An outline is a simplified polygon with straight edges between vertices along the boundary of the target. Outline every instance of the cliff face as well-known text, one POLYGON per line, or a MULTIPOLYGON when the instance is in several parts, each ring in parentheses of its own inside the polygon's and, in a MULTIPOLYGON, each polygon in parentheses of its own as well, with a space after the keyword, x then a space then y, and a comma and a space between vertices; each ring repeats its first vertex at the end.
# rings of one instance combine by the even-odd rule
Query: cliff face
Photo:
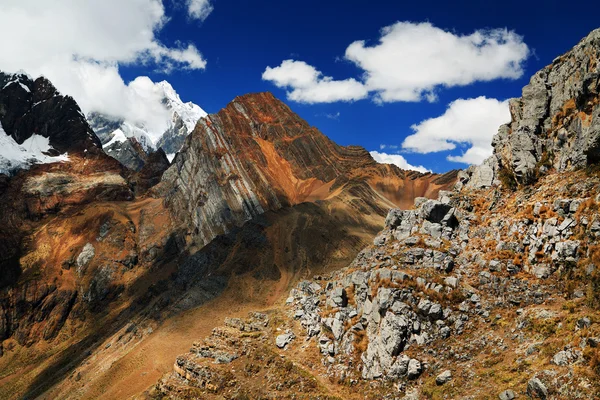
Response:
POLYGON ((200 245, 207 243, 215 237, 269 210, 273 210, 307 201, 325 200, 354 185, 365 184, 375 193, 376 201, 391 207, 402 203, 403 197, 411 199, 417 196, 435 194, 437 190, 448 186, 453 180, 453 173, 442 179, 438 176, 404 172, 392 166, 377 164, 364 149, 356 147, 342 147, 335 144, 295 114, 284 104, 267 92, 238 97, 224 109, 199 121, 195 130, 186 140, 181 151, 176 157, 171 168, 165 172, 162 183, 157 189, 165 198, 166 204, 181 224, 187 226, 200 245))
POLYGON ((600 161, 600 28, 592 32, 571 50, 556 59, 549 65, 535 74, 528 85, 523 88, 522 98, 510 100, 511 123, 501 126, 493 141, 494 155, 479 168, 471 170, 475 177, 469 186, 480 187, 488 186, 493 182, 498 180, 500 172, 521 184, 529 184, 552 169, 558 172, 568 171, 582 168, 600 161))

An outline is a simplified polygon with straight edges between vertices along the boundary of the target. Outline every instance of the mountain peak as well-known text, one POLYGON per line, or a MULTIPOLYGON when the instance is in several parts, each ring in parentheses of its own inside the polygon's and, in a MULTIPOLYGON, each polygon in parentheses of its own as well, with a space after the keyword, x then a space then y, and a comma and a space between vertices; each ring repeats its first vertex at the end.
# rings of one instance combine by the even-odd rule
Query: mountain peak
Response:
POLYGON ((68 160, 68 153, 98 152, 100 148, 100 142, 89 126, 78 105, 70 96, 62 96, 48 79, 41 77, 34 80, 28 75, 22 72, 15 74, 0 73, 0 139, 3 144, 0 148, 0 173, 9 174, 21 168, 26 168, 32 164, 49 163, 68 160))
POLYGON ((192 102, 183 103, 179 95, 168 81, 161 81, 156 84, 162 98, 162 104, 168 112, 166 120, 161 123, 163 130, 124 118, 115 118, 96 112, 88 113, 88 119, 92 127, 99 137, 105 147, 105 152, 111 156, 117 159, 129 168, 139 170, 144 164, 145 155, 141 155, 130 150, 135 147, 130 143, 126 143, 131 137, 141 144, 145 154, 157 149, 162 148, 171 160, 181 147, 185 138, 194 128, 199 119, 204 117, 208 114, 197 105, 192 102))

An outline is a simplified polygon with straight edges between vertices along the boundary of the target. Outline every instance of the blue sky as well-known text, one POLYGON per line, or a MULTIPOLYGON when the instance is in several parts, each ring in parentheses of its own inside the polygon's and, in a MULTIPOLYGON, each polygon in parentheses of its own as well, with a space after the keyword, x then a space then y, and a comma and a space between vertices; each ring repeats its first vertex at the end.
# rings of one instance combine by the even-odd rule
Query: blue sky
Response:
MULTIPOLYGON (((99 27, 112 41, 102 42, 96 53, 83 54, 88 47, 75 43, 64 51, 77 60, 89 58, 108 70, 108 64, 119 73, 125 84, 139 76, 149 76, 152 81, 169 80, 184 101, 193 101, 210 113, 217 112, 236 96, 250 92, 269 91, 284 101, 297 113, 340 145, 362 145, 368 149, 392 154, 398 152, 412 165, 422 165, 438 173, 468 165, 449 161, 448 155, 458 157, 471 146, 468 141, 451 150, 421 154, 402 147, 405 138, 414 133, 410 126, 443 115, 454 100, 484 97, 499 101, 518 96, 532 74, 572 47, 592 30, 600 26, 598 15, 600 6, 588 1, 585 7, 567 6, 564 1, 505 1, 499 2, 463 1, 451 3, 444 1, 421 2, 330 0, 313 1, 171 0, 124 0, 115 3, 115 18, 101 18, 97 9, 88 13, 105 24, 99 27), (309 104, 288 99, 286 94, 293 89, 278 87, 275 82, 261 79, 267 67, 276 68, 286 59, 302 62, 336 81, 352 79, 364 84, 364 69, 344 57, 349 44, 362 39, 365 47, 377 46, 383 29, 402 21, 414 24, 429 22, 431 27, 459 37, 490 29, 505 28, 521 36, 529 54, 518 63, 522 71, 519 77, 493 79, 449 87, 435 86, 436 100, 376 102, 378 91, 371 92, 362 100, 309 104), (117 49, 111 53, 102 50, 126 41, 133 34, 123 31, 121 37, 114 33, 135 14, 147 12, 148 7, 139 8, 144 1, 157 8, 151 18, 162 18, 160 23, 151 25, 155 37, 147 39, 146 50, 122 54, 117 49), (199 19, 191 15, 189 5, 195 2, 213 8, 199 19), (161 57, 173 60, 186 59, 181 63, 173 62, 166 69, 163 62, 147 62, 148 53, 156 61, 161 57), (173 52, 192 44, 195 52, 183 54, 173 52), (166 49, 157 51, 153 43, 158 43, 166 49), (129 11, 127 3, 135 3, 129 11)), ((51 68, 29 59, 23 58, 24 67, 52 76, 51 68)), ((7 51, 5 61, 0 55, 0 69, 15 68, 15 55, 7 51)), ((464 103, 457 119, 468 119, 471 103, 464 103)), ((444 130, 445 120, 430 126, 430 130, 444 130)), ((78 102, 83 95, 74 89, 74 96, 78 102)), ((55 73, 57 83, 68 79, 55 73)), ((427 59, 422 59, 423 69, 428 67, 427 59)), ((21 48, 35 40, 29 38, 21 48)), ((496 67, 490 63, 490 71, 496 67)))

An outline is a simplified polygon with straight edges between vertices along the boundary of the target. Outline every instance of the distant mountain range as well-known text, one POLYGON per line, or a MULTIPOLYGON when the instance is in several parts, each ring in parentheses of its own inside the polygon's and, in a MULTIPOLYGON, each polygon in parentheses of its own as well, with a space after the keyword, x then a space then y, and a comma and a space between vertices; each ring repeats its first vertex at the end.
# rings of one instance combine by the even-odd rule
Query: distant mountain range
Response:
POLYGON ((208 114, 197 105, 191 102, 184 103, 170 84, 166 81, 157 83, 162 95, 162 103, 169 112, 169 117, 165 122, 166 130, 156 134, 156 129, 143 124, 95 112, 89 113, 87 117, 91 127, 101 141, 105 152, 131 169, 138 170, 143 167, 145 155, 139 151, 143 150, 146 155, 160 148, 167 154, 167 158, 171 161, 180 149, 186 136, 192 132, 199 119, 204 117, 208 114), (136 142, 140 145, 136 147, 136 142))

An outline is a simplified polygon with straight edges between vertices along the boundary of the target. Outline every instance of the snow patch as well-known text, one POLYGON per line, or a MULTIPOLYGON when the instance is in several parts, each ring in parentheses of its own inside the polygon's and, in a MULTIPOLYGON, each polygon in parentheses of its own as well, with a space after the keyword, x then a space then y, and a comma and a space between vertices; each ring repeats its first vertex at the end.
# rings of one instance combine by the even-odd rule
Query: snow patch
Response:
POLYGON ((108 148, 110 146, 115 143, 120 143, 124 142, 128 139, 127 138, 124 133, 121 129, 118 129, 114 131, 113 130, 112 135, 113 135, 110 141, 103 146, 104 148, 108 148))
POLYGON ((10 136, 8 136, 0 123, 0 174, 5 174, 9 175, 19 169, 26 169, 35 164, 62 162, 69 160, 68 154, 64 154, 57 156, 50 156, 47 154, 52 148, 49 143, 49 139, 39 135, 33 135, 20 145, 10 136))
POLYGON ((25 85, 23 83, 19 82, 19 84, 26 92, 31 93, 30 89, 25 85))
POLYGON ((169 153, 171 154, 166 154, 167 160, 168 158, 169 163, 172 163, 174 158, 175 158, 176 153, 169 153))

